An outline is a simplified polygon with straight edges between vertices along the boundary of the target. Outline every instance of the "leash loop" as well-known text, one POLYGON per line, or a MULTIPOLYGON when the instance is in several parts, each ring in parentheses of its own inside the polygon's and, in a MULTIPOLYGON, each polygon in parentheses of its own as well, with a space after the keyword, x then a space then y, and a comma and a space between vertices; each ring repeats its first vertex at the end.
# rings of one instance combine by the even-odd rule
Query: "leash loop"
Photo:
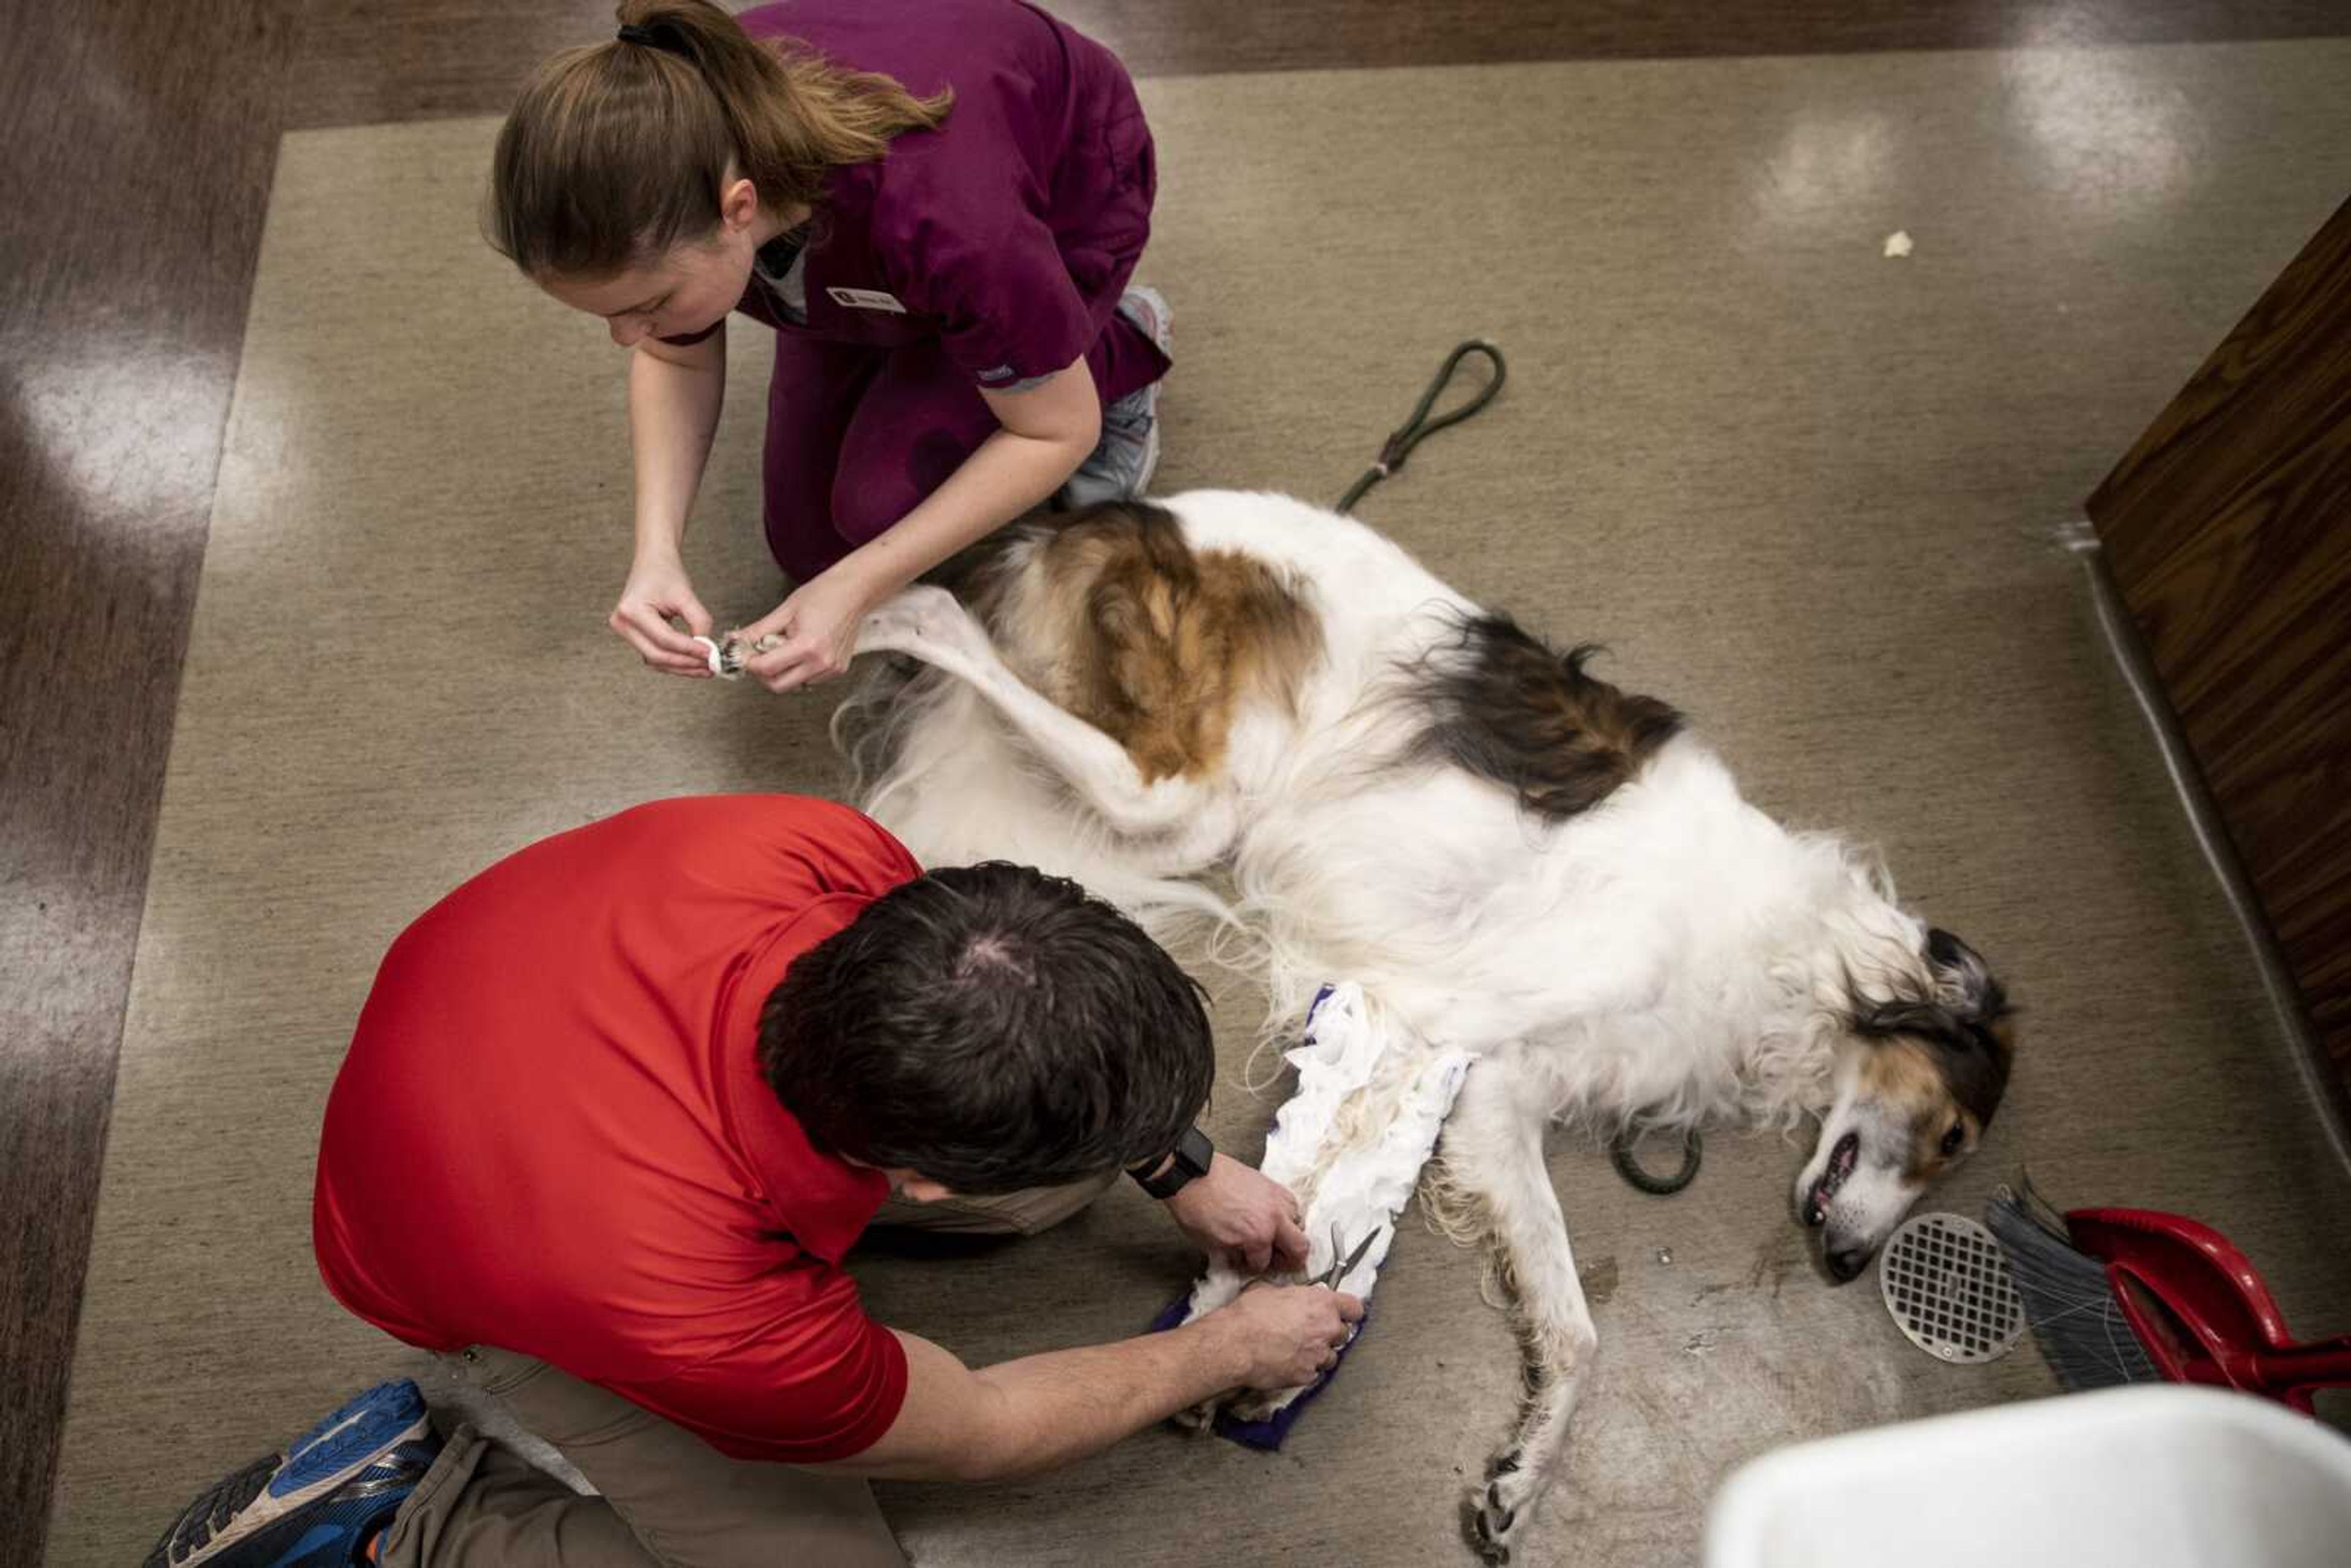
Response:
POLYGON ((1641 1167, 1635 1155, 1639 1134, 1631 1127, 1618 1134, 1610 1145, 1610 1158, 1615 1169, 1626 1182, 1639 1191, 1656 1197, 1674 1196, 1688 1186, 1698 1175, 1702 1159, 1702 1139, 1698 1129, 1692 1127, 1686 1132, 1682 1166, 1670 1176, 1659 1176, 1641 1167))
POLYGON ((1446 359, 1405 422, 1384 439, 1377 461, 1354 482, 1336 504, 1335 511, 1348 514, 1369 489, 1404 466, 1411 451, 1424 439, 1481 411, 1502 387, 1508 371, 1499 347, 1480 338, 1459 343, 1446 359), (1429 414, 1463 360, 1475 353, 1489 361, 1492 374, 1487 382, 1463 403, 1433 419, 1429 414))

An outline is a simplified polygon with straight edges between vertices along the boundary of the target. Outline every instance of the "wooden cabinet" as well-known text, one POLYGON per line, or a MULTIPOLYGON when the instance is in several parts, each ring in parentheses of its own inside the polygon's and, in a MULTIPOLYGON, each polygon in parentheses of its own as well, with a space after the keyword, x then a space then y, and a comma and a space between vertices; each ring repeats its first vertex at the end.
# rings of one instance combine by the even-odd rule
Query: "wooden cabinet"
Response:
POLYGON ((2351 203, 2346 201, 2176 397, 2086 503, 2118 588, 2297 988, 2313 1033, 2344 1082, 2351 1085, 2351 203))

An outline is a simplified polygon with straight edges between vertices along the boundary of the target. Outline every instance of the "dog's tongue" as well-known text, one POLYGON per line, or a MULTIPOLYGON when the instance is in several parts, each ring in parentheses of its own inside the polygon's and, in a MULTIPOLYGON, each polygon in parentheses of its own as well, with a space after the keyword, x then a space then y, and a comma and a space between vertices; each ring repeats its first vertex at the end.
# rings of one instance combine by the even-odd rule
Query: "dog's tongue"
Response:
POLYGON ((1857 1160, 1858 1145, 1857 1134, 1850 1132, 1841 1137, 1833 1149, 1831 1158, 1820 1177, 1816 1181, 1808 1198, 1808 1217, 1813 1225, 1824 1223, 1826 1205, 1848 1178, 1857 1160))

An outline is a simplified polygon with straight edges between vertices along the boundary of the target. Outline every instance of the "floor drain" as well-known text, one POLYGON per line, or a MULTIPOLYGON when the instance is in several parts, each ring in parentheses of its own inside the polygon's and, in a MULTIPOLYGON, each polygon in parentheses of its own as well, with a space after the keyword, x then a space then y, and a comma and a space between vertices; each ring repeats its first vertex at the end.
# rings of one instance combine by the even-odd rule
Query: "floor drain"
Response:
POLYGON ((2012 1347, 2025 1325, 2023 1307, 2005 1257, 1991 1234, 1978 1222, 1958 1214, 1934 1213, 1917 1216, 1900 1227, 1881 1252, 1880 1288, 1886 1308, 1906 1336, 1928 1354, 1951 1364, 1970 1364, 1997 1358, 2012 1347))

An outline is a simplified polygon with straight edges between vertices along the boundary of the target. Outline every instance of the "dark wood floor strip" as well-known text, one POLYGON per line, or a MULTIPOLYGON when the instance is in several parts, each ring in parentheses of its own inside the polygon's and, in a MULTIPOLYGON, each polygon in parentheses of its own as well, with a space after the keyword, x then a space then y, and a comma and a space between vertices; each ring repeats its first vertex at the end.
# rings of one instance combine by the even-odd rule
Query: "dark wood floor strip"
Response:
MULTIPOLYGON (((2335 36, 2351 32, 2351 6, 2336 0, 1781 0, 1746 5, 1698 0, 1070 0, 1048 6, 1117 50, 1138 76, 1575 59, 1817 54, 2043 45, 2130 44, 2335 36)), ((318 0, 306 16, 303 53, 288 94, 288 126, 301 128, 501 112, 533 64, 553 49, 603 37, 614 24, 609 0, 559 0, 538 5, 486 6, 457 0, 318 0)))
POLYGON ((279 94, 291 57, 290 13, 282 0, 235 0, 166 12, 126 0, 69 5, 0 0, 0 145, 8 148, 0 202, 0 1563, 39 1563, 131 970, 178 682, 279 129, 279 94))

